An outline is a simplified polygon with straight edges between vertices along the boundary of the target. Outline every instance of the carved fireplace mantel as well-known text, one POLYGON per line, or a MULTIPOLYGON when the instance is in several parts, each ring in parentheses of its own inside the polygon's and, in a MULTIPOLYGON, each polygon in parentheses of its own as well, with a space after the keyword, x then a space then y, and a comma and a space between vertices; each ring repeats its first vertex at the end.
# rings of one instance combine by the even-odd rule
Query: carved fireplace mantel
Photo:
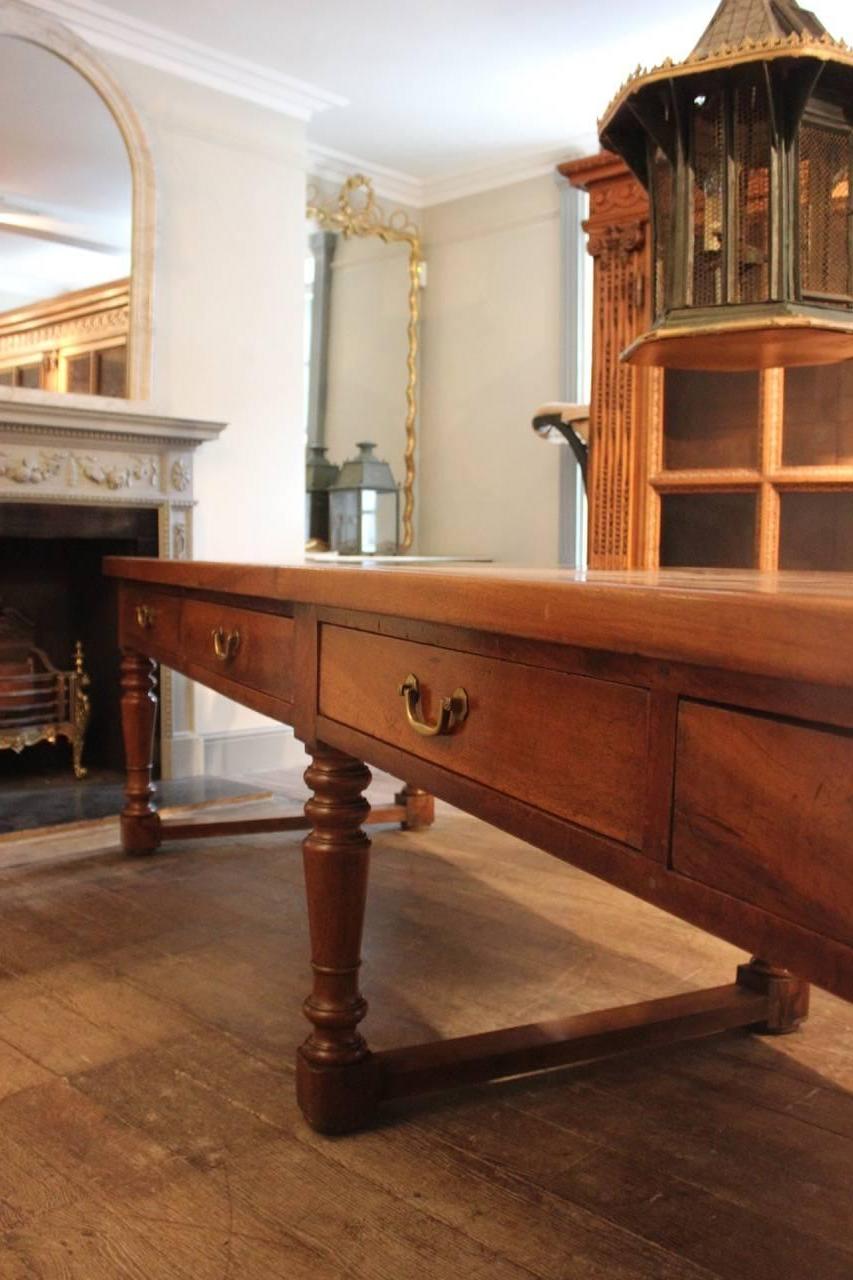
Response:
MULTIPOLYGON (((157 512, 158 554, 165 559, 191 559, 193 542, 193 454, 200 444, 217 438, 227 424, 155 413, 148 402, 0 387, 0 503, 147 508, 157 512)), ((174 759, 177 743, 189 731, 187 700, 178 689, 180 678, 165 678, 161 724, 163 775, 183 766, 174 759)))
POLYGON ((217 438, 226 424, 157 414, 144 403, 90 396, 62 395, 0 386, 0 500, 78 504, 112 504, 157 507, 159 515, 159 554, 165 558, 189 558, 192 549, 193 453, 201 443, 217 438))

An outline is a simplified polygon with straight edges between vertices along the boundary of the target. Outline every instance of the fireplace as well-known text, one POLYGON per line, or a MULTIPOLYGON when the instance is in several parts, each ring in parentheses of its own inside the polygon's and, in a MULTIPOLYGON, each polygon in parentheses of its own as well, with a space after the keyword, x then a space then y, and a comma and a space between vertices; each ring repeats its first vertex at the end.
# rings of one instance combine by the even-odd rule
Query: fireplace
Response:
MULTIPOLYGON (((0 603, 23 614, 33 623, 35 643, 59 670, 69 668, 77 641, 81 642, 90 683, 91 716, 86 735, 84 763, 95 770, 114 768, 122 756, 119 708, 117 635, 114 590, 101 574, 101 559, 108 554, 157 556, 158 546, 157 515, 150 509, 63 506, 34 503, 0 503, 0 603)), ((0 779, 58 772, 70 776, 70 753, 64 743, 34 745, 17 754, 10 750, 0 751, 0 779)))
MULTIPOLYGON (((90 678, 91 717, 86 735, 84 763, 94 770, 117 768, 123 758, 118 707, 118 659, 114 596, 101 573, 101 560, 108 554, 189 558, 192 554, 193 510, 193 455, 199 444, 216 438, 225 424, 158 415, 142 403, 0 387, 0 601, 34 623, 34 643, 60 672, 70 669, 76 642, 81 641, 90 678)), ((161 715, 158 748, 162 777, 186 776, 196 771, 197 750, 185 682, 163 670, 161 686, 161 715)), ((59 772, 72 781, 70 751, 63 743, 29 746, 20 753, 0 750, 0 782, 59 772)))

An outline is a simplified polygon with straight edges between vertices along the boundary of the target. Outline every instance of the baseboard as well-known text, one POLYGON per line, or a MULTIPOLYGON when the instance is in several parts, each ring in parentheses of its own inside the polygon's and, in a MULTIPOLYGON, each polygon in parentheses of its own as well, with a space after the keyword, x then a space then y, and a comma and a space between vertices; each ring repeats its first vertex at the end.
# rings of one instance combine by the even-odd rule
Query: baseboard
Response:
POLYGON ((197 735, 188 731, 180 731, 173 734, 171 740, 162 743, 161 777, 170 779, 196 777, 204 773, 204 756, 202 739, 197 735))
POLYGON ((308 759, 301 744, 295 738, 290 727, 278 727, 240 730, 200 735, 199 740, 202 772, 208 776, 228 777, 308 765, 308 759))

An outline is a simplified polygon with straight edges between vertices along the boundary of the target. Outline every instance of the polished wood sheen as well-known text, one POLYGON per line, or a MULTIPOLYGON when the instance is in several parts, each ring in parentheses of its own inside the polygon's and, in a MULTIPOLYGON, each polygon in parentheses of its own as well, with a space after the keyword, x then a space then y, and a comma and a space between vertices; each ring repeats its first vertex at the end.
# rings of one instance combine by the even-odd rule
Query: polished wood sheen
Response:
POLYGON ((159 816, 152 802, 154 791, 152 777, 156 695, 155 664, 141 653, 125 650, 121 665, 121 703, 127 777, 126 802, 121 817, 122 841, 127 852, 139 854, 152 852, 159 843, 159 816))
POLYGON ((314 827, 304 842, 304 862, 314 980, 313 989, 303 1007, 313 1029, 297 1058, 297 1093, 302 1110, 313 1127, 326 1133, 350 1129, 354 1108, 366 1119, 365 1108, 377 1100, 375 1065, 358 1027, 368 1008, 359 988, 360 951, 366 902, 370 840, 362 828, 370 809, 363 795, 370 781, 370 772, 362 763, 321 743, 307 744, 313 758, 304 778, 313 792, 305 810, 314 827))
POLYGON ((628 685, 531 667, 327 625, 321 632, 320 713, 488 785, 500 768, 501 788, 542 808, 636 847, 641 847, 645 820, 645 765, 648 748, 649 694, 628 685), (405 718, 399 687, 408 671, 416 672, 421 683, 427 719, 434 715, 438 700, 458 686, 465 687, 470 705, 471 724, 444 737, 415 736, 405 718))
POLYGON ((672 863, 675 870, 805 925, 811 924, 848 945, 853 945, 853 859, 850 855, 853 826, 853 733, 684 701, 679 713, 672 863), (792 859, 789 850, 811 846, 812 857, 792 859))
POLYGON ((196 656, 197 662, 213 673, 285 701, 293 701, 293 618, 219 604, 193 600, 184 603, 182 623, 182 647, 196 656))
POLYGON ((129 852, 151 851, 159 840, 147 773, 152 713, 146 662, 151 656, 293 726, 312 754, 304 865, 315 984, 304 1008, 313 1029, 297 1058, 299 1103, 314 1128, 335 1133, 369 1124, 382 1100, 584 1060, 742 1025, 777 1035, 795 1030, 807 1014, 809 980, 853 1001, 851 914, 850 786, 853 734, 853 579, 844 575, 672 572, 615 574, 369 566, 262 567, 127 560, 107 560, 107 572, 120 580, 121 640, 125 648, 125 723, 130 781, 124 822, 129 852), (752 955, 732 985, 635 1006, 372 1053, 361 1027, 367 1007, 358 980, 368 869, 366 761, 410 781, 403 794, 416 826, 430 817, 429 797, 437 796, 736 945, 752 955), (172 654, 157 638, 157 620, 177 613, 180 652, 172 654), (437 708, 452 695, 464 697, 465 714, 440 717, 437 708), (410 675, 418 680, 416 714, 400 693, 410 675), (226 639, 237 630, 262 641, 242 651, 226 639), (219 624, 225 659, 211 654, 211 631, 219 624))
POLYGON ((181 625, 182 603, 181 597, 128 586, 121 594, 120 607, 120 628, 127 641, 137 640, 140 648, 157 653, 177 655, 181 652, 181 625))

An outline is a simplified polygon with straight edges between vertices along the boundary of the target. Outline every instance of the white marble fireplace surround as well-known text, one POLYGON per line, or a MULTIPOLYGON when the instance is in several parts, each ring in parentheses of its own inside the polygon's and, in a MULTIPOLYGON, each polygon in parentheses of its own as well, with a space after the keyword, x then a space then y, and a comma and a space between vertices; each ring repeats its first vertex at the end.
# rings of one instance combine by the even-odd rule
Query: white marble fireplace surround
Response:
MULTIPOLYGON (((227 424, 158 414, 148 404, 94 396, 50 393, 0 386, 0 502, 61 504, 65 506, 112 506, 156 509, 158 520, 158 550, 161 558, 191 558, 193 542, 193 453, 203 443, 217 438, 227 424)), ((185 776, 196 771, 196 748, 192 723, 192 706, 184 680, 164 670, 161 675, 162 776, 185 776)))

